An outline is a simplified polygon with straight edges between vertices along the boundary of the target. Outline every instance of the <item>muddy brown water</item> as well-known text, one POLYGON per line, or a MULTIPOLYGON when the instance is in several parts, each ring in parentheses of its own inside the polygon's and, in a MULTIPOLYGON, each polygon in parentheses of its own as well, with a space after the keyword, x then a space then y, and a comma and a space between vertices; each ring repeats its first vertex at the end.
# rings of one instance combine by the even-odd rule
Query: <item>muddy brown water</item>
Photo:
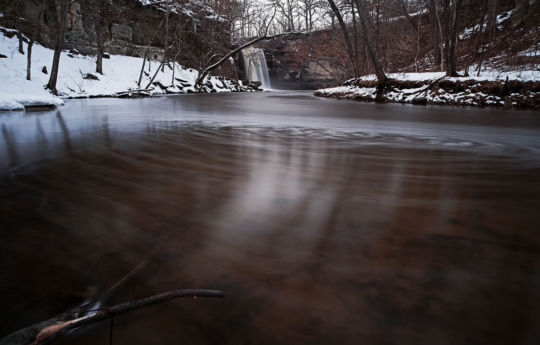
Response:
MULTIPOLYGON (((143 261, 147 263, 106 302, 110 305, 180 288, 223 289, 226 299, 180 299, 127 314, 114 319, 113 344, 538 344, 540 336, 540 113, 531 111, 368 104, 315 98, 304 92, 269 92, 260 94, 195 95, 133 100, 72 100, 55 111, 0 113, 0 275, 0 336, 72 308, 106 290, 143 261)), ((57 344, 109 344, 109 321, 63 336, 57 344)))

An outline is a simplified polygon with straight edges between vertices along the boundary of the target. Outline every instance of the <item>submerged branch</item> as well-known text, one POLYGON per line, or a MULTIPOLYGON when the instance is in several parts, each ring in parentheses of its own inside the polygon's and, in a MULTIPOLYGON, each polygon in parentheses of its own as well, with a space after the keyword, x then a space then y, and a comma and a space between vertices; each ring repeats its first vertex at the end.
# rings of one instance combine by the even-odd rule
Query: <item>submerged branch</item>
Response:
POLYGON ((195 289, 179 289, 137 300, 116 305, 112 307, 96 309, 94 314, 82 316, 80 310, 72 311, 15 332, 0 340, 0 345, 26 345, 30 344, 34 345, 49 344, 72 329, 88 326, 88 325, 148 306, 174 299, 184 297, 217 297, 221 298, 225 297, 224 292, 217 290, 195 289))

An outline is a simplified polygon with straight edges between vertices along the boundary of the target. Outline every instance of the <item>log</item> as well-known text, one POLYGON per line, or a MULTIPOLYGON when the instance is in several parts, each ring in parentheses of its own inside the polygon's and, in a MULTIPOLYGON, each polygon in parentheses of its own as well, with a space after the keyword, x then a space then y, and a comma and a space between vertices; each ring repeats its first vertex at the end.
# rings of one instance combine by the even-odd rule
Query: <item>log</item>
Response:
POLYGON ((145 88, 143 89, 137 89, 120 92, 116 93, 115 96, 118 97, 123 97, 128 96, 130 97, 136 95, 143 95, 147 96, 151 95, 148 93, 154 90, 154 88, 145 88))

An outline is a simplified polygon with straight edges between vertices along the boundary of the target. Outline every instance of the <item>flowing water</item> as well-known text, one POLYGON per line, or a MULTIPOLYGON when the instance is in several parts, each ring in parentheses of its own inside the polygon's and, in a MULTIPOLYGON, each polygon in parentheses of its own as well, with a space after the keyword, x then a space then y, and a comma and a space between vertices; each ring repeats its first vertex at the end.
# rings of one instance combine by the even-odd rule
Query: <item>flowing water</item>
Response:
MULTIPOLYGON (((113 344, 537 344, 540 336, 540 113, 529 111, 360 103, 313 98, 309 93, 267 92, 248 94, 193 95, 129 100, 116 99, 72 100, 55 111, 0 113, 1 132, 0 143, 0 336, 66 311, 105 291, 130 272, 135 272, 105 303, 111 305, 179 288, 223 289, 226 299, 179 299, 120 316, 114 319, 113 344)), ((109 344, 109 321, 63 336, 57 344, 109 344)))
POLYGON ((257 81, 261 82, 261 86, 265 89, 270 89, 271 87, 266 58, 263 50, 259 48, 248 47, 243 49, 241 53, 244 65, 244 71, 246 78, 250 81, 257 81))

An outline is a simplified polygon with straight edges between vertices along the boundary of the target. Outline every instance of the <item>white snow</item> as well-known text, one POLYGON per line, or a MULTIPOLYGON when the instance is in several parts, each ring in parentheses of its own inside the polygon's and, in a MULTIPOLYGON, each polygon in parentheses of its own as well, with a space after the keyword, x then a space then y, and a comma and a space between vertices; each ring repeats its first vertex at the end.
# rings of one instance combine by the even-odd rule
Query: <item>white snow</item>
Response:
MULTIPOLYGON (((448 78, 448 80, 457 81, 473 80, 484 81, 488 81, 505 80, 507 76, 510 80, 529 81, 540 81, 540 70, 511 71, 505 72, 494 70, 483 70, 480 74, 480 76, 472 75, 464 77, 448 78)), ((404 81, 420 81, 435 80, 445 76, 445 72, 423 72, 421 73, 393 73, 387 74, 388 78, 404 81)), ((372 74, 360 77, 360 80, 371 81, 377 80, 376 75, 372 74)), ((458 74, 463 75, 463 70, 458 74)))
POLYGON ((206 14, 204 18, 210 19, 217 20, 221 22, 227 21, 223 16, 215 14, 215 11, 207 4, 203 2, 196 0, 192 0, 185 2, 178 3, 173 1, 153 0, 137 0, 143 6, 153 6, 161 11, 166 11, 177 14, 181 12, 187 16, 196 19, 197 14, 206 14))
MULTIPOLYGON (((429 82, 444 77, 444 79, 452 81, 464 81, 468 80, 485 81, 504 81, 507 76, 509 80, 528 81, 540 81, 540 71, 535 70, 516 72, 503 72, 492 70, 483 72, 479 77, 470 77, 446 78, 444 72, 410 73, 404 73, 386 74, 390 78, 402 81, 423 81, 426 85, 416 88, 396 90, 387 92, 384 96, 390 101, 396 102, 413 103, 423 98, 427 103, 440 104, 483 105, 503 105, 506 101, 500 97, 479 92, 473 93, 470 88, 458 93, 448 92, 441 88, 434 90, 428 88, 429 82)), ((354 85, 354 80, 352 79, 345 82, 345 85, 331 88, 316 90, 315 95, 320 96, 350 99, 375 100, 376 94, 376 87, 359 87, 354 85)), ((509 96, 523 99, 528 97, 537 98, 539 94, 531 91, 522 95, 518 94, 512 94, 509 96)), ((376 81, 376 75, 370 75, 358 78, 363 81, 376 81)))
MULTIPOLYGON (((145 70, 140 87, 136 85, 142 64, 142 58, 131 57, 111 54, 110 59, 103 59, 103 75, 95 73, 95 56, 74 55, 67 52, 62 52, 60 61, 57 88, 61 97, 74 97, 107 96, 134 89, 145 88, 161 62, 153 60, 146 64, 145 70), (89 80, 83 78, 89 73, 96 75, 100 80, 89 80)), ((18 53, 18 41, 16 37, 8 38, 0 31, 0 53, 8 57, 0 59, 0 110, 22 109, 26 106, 49 105, 58 105, 63 104, 62 99, 54 96, 44 88, 49 79, 53 56, 53 50, 44 47, 35 42, 33 49, 32 58, 31 81, 26 80, 26 70, 27 56, 18 53), (49 74, 41 73, 45 65, 49 74)), ((172 67, 166 66, 164 72, 159 72, 154 81, 168 87, 169 92, 195 92, 194 84, 198 74, 196 70, 185 68, 175 63, 175 78, 179 79, 172 84, 172 67)), ((239 89, 228 79, 221 80, 211 75, 206 80, 219 92, 239 89)), ((153 93, 166 93, 158 86, 150 86, 154 88, 153 93)), ((25 43, 25 53, 27 48, 25 43)))
MULTIPOLYGON (((513 10, 513 9, 498 15, 496 18, 496 26, 498 30, 503 30, 503 28, 502 24, 506 21, 512 16, 513 10)), ((476 25, 472 27, 466 28, 463 31, 459 36, 460 41, 461 40, 469 38, 474 32, 478 32, 480 28, 480 24, 476 24, 476 25)), ((484 22, 487 20, 485 16, 483 20, 484 22)))
MULTIPOLYGON (((410 17, 413 18, 417 16, 422 15, 426 13, 428 13, 428 9, 426 9, 412 13, 409 14, 410 17)), ((393 22, 399 20, 408 18, 405 16, 407 15, 399 15, 401 16, 393 17, 390 18, 386 21, 390 22, 393 22)))

